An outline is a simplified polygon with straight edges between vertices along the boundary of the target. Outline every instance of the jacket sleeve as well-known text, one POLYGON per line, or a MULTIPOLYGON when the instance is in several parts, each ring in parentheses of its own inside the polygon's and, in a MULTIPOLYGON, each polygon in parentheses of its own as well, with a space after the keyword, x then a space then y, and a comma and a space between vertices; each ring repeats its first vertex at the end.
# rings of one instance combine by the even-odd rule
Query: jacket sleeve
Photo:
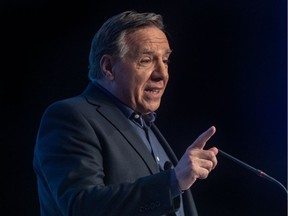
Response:
POLYGON ((43 197, 39 201, 49 206, 49 202, 53 201, 61 213, 66 216, 92 216, 123 215, 127 216, 148 215, 150 216, 168 214, 176 211, 180 205, 180 198, 177 197, 173 199, 171 195, 170 180, 171 170, 151 175, 141 177, 132 182, 121 182, 113 184, 105 184, 105 177, 110 174, 105 172, 105 159, 103 155, 106 150, 101 141, 104 138, 98 134, 103 134, 100 130, 93 126, 93 124, 83 113, 80 109, 76 109, 73 104, 60 102, 52 105, 45 112, 41 121, 35 147, 34 166, 35 172, 39 175, 38 180, 43 197))

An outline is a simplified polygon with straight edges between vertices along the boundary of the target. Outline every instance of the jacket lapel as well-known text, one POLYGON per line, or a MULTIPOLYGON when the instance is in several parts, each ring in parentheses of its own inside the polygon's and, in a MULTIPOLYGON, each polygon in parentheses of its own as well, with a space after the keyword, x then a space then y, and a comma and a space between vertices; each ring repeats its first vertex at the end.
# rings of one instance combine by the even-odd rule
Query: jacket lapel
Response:
POLYGON ((178 159, 174 152, 170 146, 167 141, 157 127, 154 123, 151 126, 151 128, 154 133, 161 144, 166 153, 174 166, 178 163, 178 159))
POLYGON ((113 102, 111 99, 104 94, 96 87, 92 83, 91 82, 82 95, 86 97, 88 102, 95 105, 97 107, 96 110, 118 131, 135 150, 142 159, 153 174, 159 172, 159 169, 152 155, 143 142, 140 136, 136 133, 135 129, 131 126, 130 121, 120 110, 113 102))

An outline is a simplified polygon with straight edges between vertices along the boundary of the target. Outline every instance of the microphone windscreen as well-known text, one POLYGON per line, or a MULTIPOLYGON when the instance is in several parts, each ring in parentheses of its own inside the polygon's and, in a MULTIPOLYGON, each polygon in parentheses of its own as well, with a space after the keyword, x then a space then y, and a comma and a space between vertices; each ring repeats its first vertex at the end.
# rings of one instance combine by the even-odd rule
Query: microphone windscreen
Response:
POLYGON ((172 168, 172 163, 170 161, 166 161, 164 164, 164 170, 167 170, 172 168))

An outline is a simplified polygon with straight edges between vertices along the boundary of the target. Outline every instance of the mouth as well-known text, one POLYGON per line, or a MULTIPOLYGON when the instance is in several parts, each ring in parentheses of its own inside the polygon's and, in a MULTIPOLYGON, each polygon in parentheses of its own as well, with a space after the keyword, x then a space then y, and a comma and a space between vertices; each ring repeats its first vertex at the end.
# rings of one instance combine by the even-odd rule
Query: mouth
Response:
POLYGON ((144 91, 148 100, 149 97, 149 100, 159 100, 161 98, 162 94, 162 88, 150 87, 148 89, 147 87, 144 91))
POLYGON ((159 94, 160 93, 160 89, 154 88, 149 89, 151 88, 147 89, 145 89, 145 92, 147 92, 151 94, 159 94))

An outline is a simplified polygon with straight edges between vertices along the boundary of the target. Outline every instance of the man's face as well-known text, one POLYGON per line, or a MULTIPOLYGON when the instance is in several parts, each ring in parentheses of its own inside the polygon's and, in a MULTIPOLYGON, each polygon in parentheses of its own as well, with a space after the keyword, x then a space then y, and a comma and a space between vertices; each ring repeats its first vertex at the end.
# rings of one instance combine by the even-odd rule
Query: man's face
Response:
POLYGON ((112 71, 114 76, 113 91, 114 95, 120 99, 125 104, 137 112, 139 112, 144 115, 154 111, 159 108, 162 96, 166 87, 169 78, 168 69, 168 61, 171 51, 166 35, 160 30, 154 27, 150 27, 148 28, 140 29, 128 35, 126 39, 129 49, 124 58, 118 60, 113 64, 112 71))

